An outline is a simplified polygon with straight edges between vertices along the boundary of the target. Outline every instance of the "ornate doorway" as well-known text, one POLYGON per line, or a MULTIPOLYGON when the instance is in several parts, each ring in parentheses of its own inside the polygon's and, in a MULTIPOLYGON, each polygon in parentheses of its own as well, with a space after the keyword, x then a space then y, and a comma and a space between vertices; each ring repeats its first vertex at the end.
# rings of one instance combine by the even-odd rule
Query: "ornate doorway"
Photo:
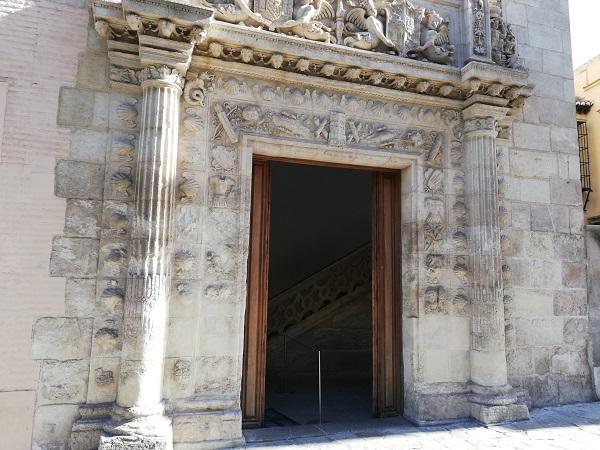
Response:
MULTIPOLYGON (((403 410, 403 394, 401 322, 402 318, 400 226, 400 173, 396 171, 374 171, 372 178, 372 283, 372 358, 373 414, 377 417, 402 415, 403 410)), ((265 384, 267 360, 267 316, 269 296, 269 233, 271 206, 271 163, 274 159, 261 157, 252 160, 252 198, 247 286, 248 290, 246 312, 242 384, 242 408, 244 427, 262 427, 265 417, 265 384)), ((360 168, 356 167, 302 161, 292 162, 333 167, 360 168)))

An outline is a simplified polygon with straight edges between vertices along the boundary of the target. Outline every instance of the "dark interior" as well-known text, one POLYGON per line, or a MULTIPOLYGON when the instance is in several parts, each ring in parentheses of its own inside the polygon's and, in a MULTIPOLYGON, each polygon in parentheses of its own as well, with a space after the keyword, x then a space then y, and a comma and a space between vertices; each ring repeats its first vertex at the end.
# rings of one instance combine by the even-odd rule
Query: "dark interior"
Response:
POLYGON ((265 426, 283 426, 318 422, 318 350, 321 356, 322 418, 323 422, 338 422, 358 420, 372 417, 372 354, 371 281, 371 172, 275 162, 271 165, 272 181, 270 244, 269 295, 265 426))

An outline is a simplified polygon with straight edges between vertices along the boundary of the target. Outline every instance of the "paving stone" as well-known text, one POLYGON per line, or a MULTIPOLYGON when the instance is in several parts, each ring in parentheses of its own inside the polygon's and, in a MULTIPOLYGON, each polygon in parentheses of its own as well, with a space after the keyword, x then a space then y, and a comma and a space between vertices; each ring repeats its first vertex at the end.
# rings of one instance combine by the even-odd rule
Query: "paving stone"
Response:
MULTIPOLYGON (((420 449, 424 450, 443 449, 473 449, 482 450, 489 449, 534 450, 538 449, 589 450, 600 448, 600 403, 589 403, 531 410, 531 421, 486 427, 472 422, 443 426, 417 427, 408 423, 400 424, 394 427, 384 426, 363 431, 358 423, 354 430, 334 432, 315 437, 291 438, 276 440, 268 439, 274 436, 270 429, 246 431, 247 448, 258 449, 268 448, 317 450, 326 449, 362 449, 420 449), (266 440, 260 441, 261 433, 265 436, 266 440)), ((287 434, 287 430, 278 430, 279 434, 287 434)), ((567 385, 561 384, 562 388, 568 389, 567 385)), ((379 422, 375 419, 368 424, 379 422)))

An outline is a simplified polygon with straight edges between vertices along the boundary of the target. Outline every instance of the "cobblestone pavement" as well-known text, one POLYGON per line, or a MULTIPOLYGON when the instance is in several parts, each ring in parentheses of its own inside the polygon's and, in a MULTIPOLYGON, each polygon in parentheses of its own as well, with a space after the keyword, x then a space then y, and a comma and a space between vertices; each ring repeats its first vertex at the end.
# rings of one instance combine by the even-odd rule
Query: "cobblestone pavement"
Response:
POLYGON ((347 450, 370 449, 382 450, 395 449, 454 449, 459 450, 478 449, 505 449, 524 450, 545 449, 600 450, 600 402, 587 404, 579 404, 533 410, 529 421, 487 427, 471 422, 443 426, 417 427, 397 419, 381 419, 353 425, 341 425, 327 424, 320 426, 305 426, 246 431, 247 448, 277 450, 291 449, 332 450, 347 450))

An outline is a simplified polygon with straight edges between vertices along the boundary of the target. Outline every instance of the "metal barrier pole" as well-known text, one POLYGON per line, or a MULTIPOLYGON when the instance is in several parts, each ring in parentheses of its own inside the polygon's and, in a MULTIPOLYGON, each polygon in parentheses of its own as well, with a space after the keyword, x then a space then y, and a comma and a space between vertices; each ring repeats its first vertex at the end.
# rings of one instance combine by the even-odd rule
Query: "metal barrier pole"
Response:
POLYGON ((321 352, 319 349, 318 354, 318 380, 319 402, 319 424, 323 423, 322 422, 322 390, 321 369, 321 352))
POLYGON ((284 364, 283 385, 283 391, 285 395, 287 392, 287 335, 283 334, 284 344, 284 364))

